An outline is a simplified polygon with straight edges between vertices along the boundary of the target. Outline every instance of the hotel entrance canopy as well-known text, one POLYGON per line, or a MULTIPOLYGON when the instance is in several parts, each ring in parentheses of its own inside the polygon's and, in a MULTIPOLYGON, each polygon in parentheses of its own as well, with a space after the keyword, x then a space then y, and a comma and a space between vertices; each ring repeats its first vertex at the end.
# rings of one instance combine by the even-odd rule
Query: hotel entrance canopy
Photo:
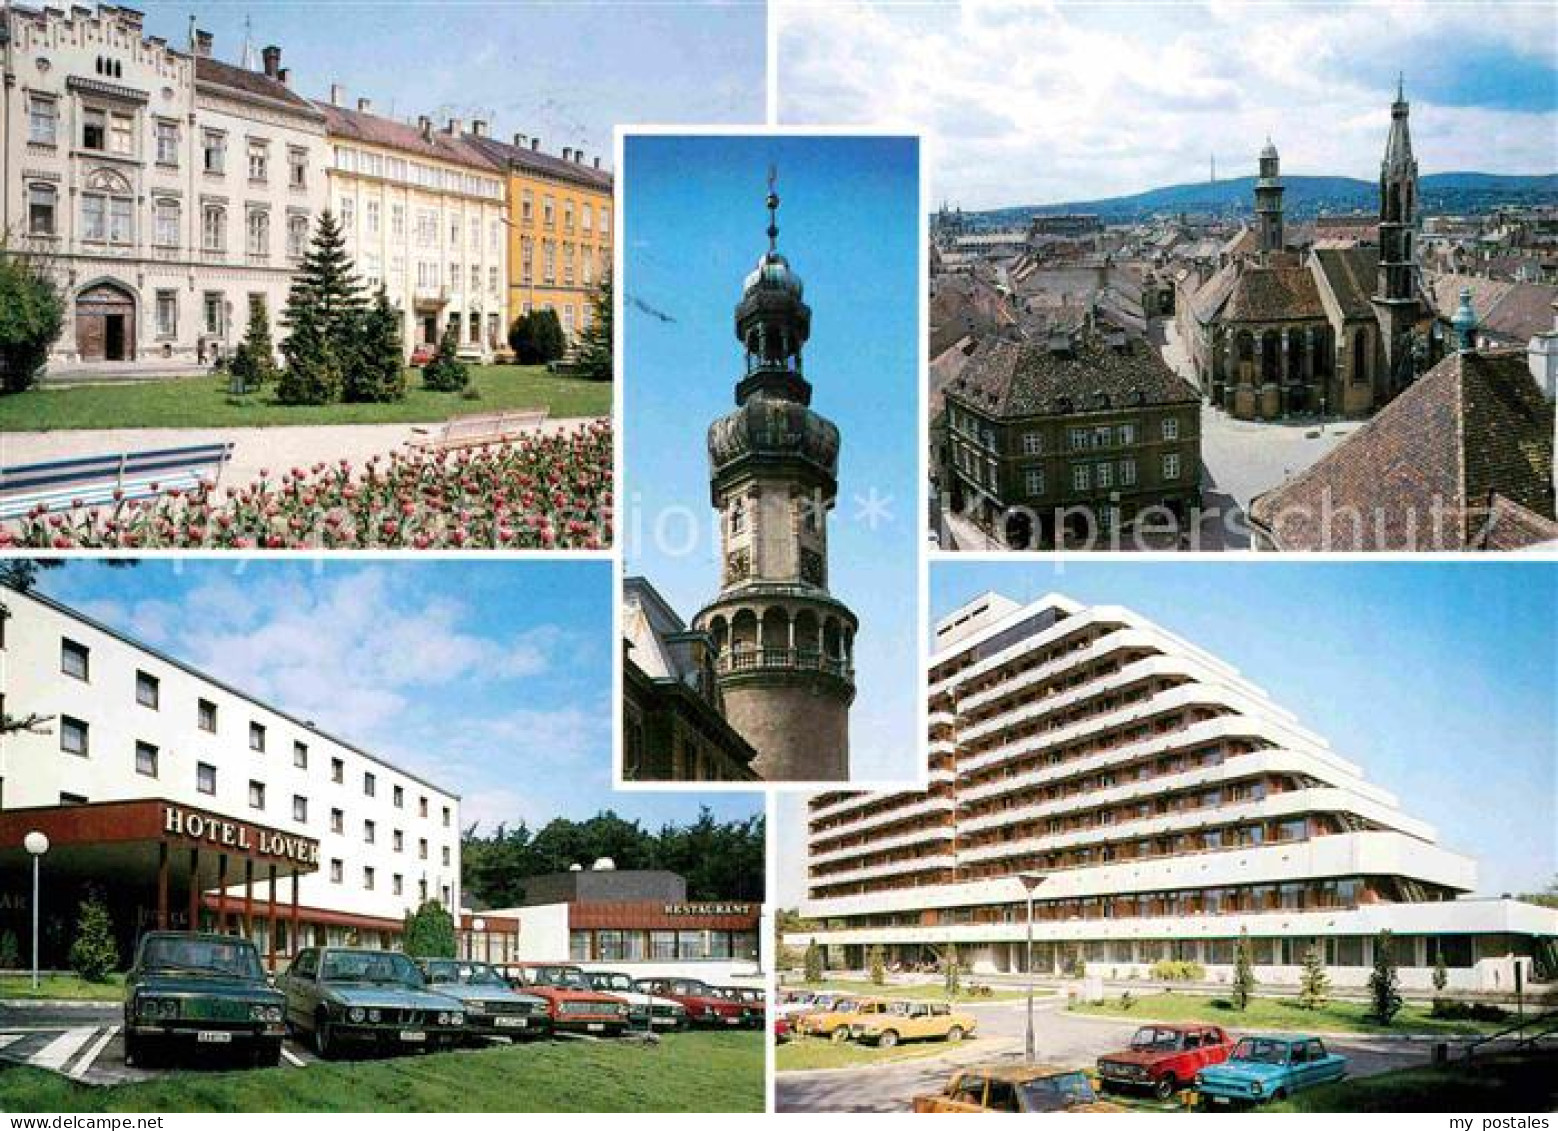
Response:
POLYGON ((156 912, 145 927, 198 926, 201 906, 215 908, 218 930, 227 931, 230 915, 242 922, 246 934, 250 934, 257 907, 253 889, 256 880, 266 883, 266 899, 259 909, 273 927, 278 917, 277 893, 282 881, 291 880, 290 918, 298 919, 298 878, 318 869, 319 847, 317 840, 181 803, 156 798, 0 811, 0 874, 27 866, 30 860, 23 842, 34 830, 47 836, 51 845, 43 861, 47 889, 90 884, 156 912), (180 907, 186 910, 181 924, 177 922, 180 907))

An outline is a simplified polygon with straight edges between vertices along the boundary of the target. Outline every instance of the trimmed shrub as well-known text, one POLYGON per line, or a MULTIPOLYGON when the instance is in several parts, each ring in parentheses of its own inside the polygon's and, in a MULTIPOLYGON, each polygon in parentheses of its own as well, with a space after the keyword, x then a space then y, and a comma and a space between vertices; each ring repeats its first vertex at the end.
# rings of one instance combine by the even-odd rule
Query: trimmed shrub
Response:
POLYGON ((1150 968, 1150 976, 1153 980, 1195 982, 1204 981, 1206 973, 1204 967, 1199 962, 1176 960, 1159 960, 1150 968))

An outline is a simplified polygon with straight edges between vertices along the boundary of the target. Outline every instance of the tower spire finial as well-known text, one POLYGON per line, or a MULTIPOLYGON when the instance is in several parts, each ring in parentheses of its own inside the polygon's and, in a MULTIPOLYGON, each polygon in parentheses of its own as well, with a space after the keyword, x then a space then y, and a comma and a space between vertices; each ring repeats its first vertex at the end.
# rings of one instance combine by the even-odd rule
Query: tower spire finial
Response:
POLYGON ((770 245, 769 249, 770 253, 776 252, 778 231, 777 220, 777 209, 781 200, 775 190, 777 175, 776 166, 771 164, 768 171, 768 193, 766 203, 769 214, 769 222, 767 230, 770 245))

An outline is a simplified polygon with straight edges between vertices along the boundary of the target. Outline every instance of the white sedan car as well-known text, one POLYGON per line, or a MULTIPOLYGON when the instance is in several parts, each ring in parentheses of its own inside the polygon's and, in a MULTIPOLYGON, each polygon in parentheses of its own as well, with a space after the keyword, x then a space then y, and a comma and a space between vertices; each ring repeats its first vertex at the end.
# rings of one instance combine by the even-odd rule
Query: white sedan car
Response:
POLYGON ((642 992, 636 988, 633 979, 626 973, 603 971, 587 971, 586 976, 592 988, 625 1001, 629 1005, 630 1029, 645 1029, 681 1030, 688 1026, 687 1008, 674 1000, 642 992))

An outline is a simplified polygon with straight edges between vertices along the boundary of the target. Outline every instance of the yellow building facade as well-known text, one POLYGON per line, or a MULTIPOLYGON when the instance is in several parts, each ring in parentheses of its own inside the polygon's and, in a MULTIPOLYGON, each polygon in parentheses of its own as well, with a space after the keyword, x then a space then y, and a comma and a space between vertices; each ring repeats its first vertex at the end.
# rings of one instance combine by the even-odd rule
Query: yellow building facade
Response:
POLYGON ((484 123, 477 122, 465 139, 507 170, 508 244, 507 318, 510 324, 521 315, 544 309, 554 310, 570 340, 589 325, 596 289, 611 269, 615 228, 612 173, 601 168, 598 157, 587 160, 581 151, 565 148, 559 156, 541 152, 539 140, 516 134, 511 143, 488 137, 484 123))

